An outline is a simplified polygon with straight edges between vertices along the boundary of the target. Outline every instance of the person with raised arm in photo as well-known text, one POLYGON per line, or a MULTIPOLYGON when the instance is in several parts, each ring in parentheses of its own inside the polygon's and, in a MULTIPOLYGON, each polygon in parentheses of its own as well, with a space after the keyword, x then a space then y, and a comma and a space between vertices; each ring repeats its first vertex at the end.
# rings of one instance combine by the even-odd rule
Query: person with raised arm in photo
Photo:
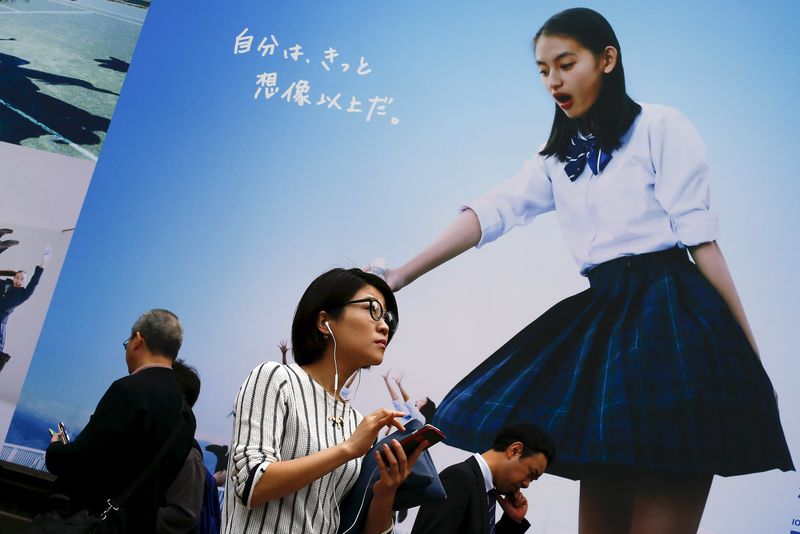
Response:
POLYGON ((589 8, 571 8, 554 15, 534 34, 533 49, 543 87, 552 98, 555 111, 549 138, 515 176, 464 207, 454 222, 424 250, 396 269, 378 269, 395 291, 472 247, 482 247, 518 226, 528 224, 541 214, 555 210, 567 245, 591 287, 562 301, 527 326, 458 382, 440 404, 434 420, 452 446, 477 452, 489 446, 497 431, 509 422, 530 422, 544 429, 559 445, 559 458, 548 471, 580 482, 579 529, 581 534, 659 533, 688 534, 698 530, 713 476, 733 476, 794 467, 781 424, 775 393, 759 357, 757 345, 718 242, 718 215, 711 210, 705 149, 697 130, 682 112, 666 106, 636 102, 627 95, 620 43, 607 19, 589 8))
MULTIPOLYGON (((52 255, 51 247, 48 245, 43 252, 39 264, 35 267, 34 272, 30 279, 26 284, 27 273, 23 270, 19 270, 15 273, 12 283, 6 287, 0 294, 0 354, 4 351, 7 333, 7 324, 10 316, 16 308, 29 299, 33 294, 40 280, 46 266, 52 255)), ((2 250, 9 248, 4 246, 2 250)))

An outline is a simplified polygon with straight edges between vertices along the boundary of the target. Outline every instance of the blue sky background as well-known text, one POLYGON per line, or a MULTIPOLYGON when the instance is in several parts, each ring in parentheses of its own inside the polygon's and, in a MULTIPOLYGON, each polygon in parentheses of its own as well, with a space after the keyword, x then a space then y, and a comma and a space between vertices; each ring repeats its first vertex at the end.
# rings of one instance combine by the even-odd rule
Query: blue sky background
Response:
MULTIPOLYGON (((302 291, 314 276, 333 266, 363 266, 375 255, 399 265, 431 240, 454 216, 459 205, 513 174, 547 136, 554 106, 539 82, 529 40, 548 16, 571 5, 561 2, 505 2, 500 5, 457 2, 353 2, 342 3, 240 2, 236 8, 209 2, 157 2, 150 8, 19 403, 19 409, 82 426, 110 381, 126 373, 121 344, 139 312, 154 307, 169 307, 181 316, 186 330, 182 356, 200 369, 204 389, 197 406, 200 437, 226 444, 230 437, 230 406, 247 372, 261 361, 278 358, 277 341, 289 336, 292 313, 302 291), (312 105, 300 107, 279 98, 254 100, 256 74, 276 71, 281 92, 298 78, 310 81, 312 105), (364 114, 348 113, 314 105, 321 93, 361 99, 364 114), (349 72, 325 71, 319 63, 330 46, 354 66, 349 72), (369 97, 393 96, 387 116, 365 120, 369 97), (250 54, 233 55, 235 37, 246 27, 256 37, 250 54), (263 58, 255 49, 261 38, 272 33, 280 44, 274 56, 263 58), (283 49, 299 42, 305 54, 298 63, 283 59, 283 49), (373 73, 360 77, 353 71, 363 55, 373 73)), ((679 1, 670 3, 592 2, 611 21, 621 42, 629 92, 637 100, 676 106, 694 122, 707 144, 714 208, 721 213, 721 243, 779 397, 785 430, 796 460, 800 458, 798 371, 794 335, 798 319, 797 183, 798 65, 800 3, 769 0, 755 9, 745 3, 679 1)), ((387 356, 386 367, 405 371, 409 387, 438 401, 462 375, 549 306, 585 286, 550 214, 478 252, 471 251, 398 293, 402 328, 387 356)), ((770 473, 715 481, 703 525, 704 532, 785 531, 800 513, 797 474, 770 473), (747 507, 730 507, 736 499, 746 499, 747 507)), ((577 485, 546 476, 536 489, 535 532, 571 532, 576 520, 577 485)), ((365 375, 355 403, 363 412, 389 402, 377 371, 365 375)), ((433 456, 443 466, 464 454, 442 446, 433 456)))

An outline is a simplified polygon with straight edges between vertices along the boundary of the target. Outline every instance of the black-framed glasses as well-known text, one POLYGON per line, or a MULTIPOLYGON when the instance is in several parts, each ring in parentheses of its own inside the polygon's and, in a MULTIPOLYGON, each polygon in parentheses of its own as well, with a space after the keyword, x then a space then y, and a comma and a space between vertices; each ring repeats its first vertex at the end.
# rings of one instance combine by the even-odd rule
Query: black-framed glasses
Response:
POLYGON ((353 300, 343 303, 342 306, 359 303, 369 303, 369 310, 371 318, 375 321, 383 320, 387 324, 390 333, 394 333, 398 326, 398 318, 392 311, 383 309, 383 305, 376 299, 372 297, 368 297, 366 298, 353 300))
POLYGON ((128 344, 130 340, 130 337, 122 342, 122 345, 124 349, 127 349, 128 344))

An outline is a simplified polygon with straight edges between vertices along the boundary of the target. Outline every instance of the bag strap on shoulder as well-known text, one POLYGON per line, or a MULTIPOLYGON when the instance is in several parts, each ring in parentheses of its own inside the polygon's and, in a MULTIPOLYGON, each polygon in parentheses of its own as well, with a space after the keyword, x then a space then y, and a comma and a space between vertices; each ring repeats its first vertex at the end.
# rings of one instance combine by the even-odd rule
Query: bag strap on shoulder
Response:
POLYGON ((178 414, 178 420, 170 435, 163 444, 158 452, 145 469, 132 484, 114 498, 107 499, 106 508, 101 514, 100 518, 104 520, 112 510, 117 511, 153 471, 166 452, 173 443, 184 426, 187 416, 191 409, 184 398, 178 414))

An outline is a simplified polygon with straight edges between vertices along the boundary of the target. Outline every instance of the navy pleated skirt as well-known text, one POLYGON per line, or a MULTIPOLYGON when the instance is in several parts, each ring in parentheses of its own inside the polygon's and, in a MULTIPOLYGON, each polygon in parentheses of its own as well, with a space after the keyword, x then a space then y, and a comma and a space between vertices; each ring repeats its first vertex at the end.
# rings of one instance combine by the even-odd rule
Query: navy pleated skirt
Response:
POLYGON ((479 453, 489 449, 498 431, 508 423, 528 422, 543 428, 557 444, 556 460, 547 472, 575 479, 599 464, 670 473, 736 475, 776 469, 794 470, 782 428, 772 385, 752 347, 719 294, 690 260, 685 250, 677 249, 615 259, 589 271, 590 288, 561 302, 526 327, 457 384, 441 403, 433 423, 444 431, 449 445, 479 453))

